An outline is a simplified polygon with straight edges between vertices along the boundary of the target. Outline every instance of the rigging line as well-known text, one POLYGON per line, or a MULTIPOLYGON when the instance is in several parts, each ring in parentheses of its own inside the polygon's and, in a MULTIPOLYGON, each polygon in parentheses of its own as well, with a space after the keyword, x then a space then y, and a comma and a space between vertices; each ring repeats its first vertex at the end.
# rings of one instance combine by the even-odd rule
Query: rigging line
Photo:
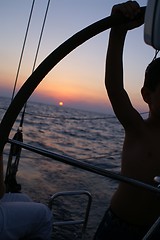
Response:
MULTIPOLYGON (((100 117, 86 117, 88 118, 84 117, 85 118, 81 117, 82 118, 75 117, 69 117, 59 116, 55 116, 40 114, 38 114, 26 112, 24 113, 31 116, 34 115, 36 117, 44 118, 53 119, 69 120, 78 121, 93 120, 97 120, 112 119, 116 119, 116 116, 115 115, 100 117)), ((0 107, 0 110, 7 110, 7 108, 5 107, 0 107)), ((141 115, 148 114, 148 112, 140 112, 141 115)))
MULTIPOLYGON (((90 120, 88 121, 93 120, 97 120, 112 119, 116 119, 116 116, 115 115, 111 116, 97 117, 86 117, 88 118, 84 117, 85 118, 81 117, 82 118, 74 117, 69 117, 59 116, 55 116, 40 114, 36 114, 36 115, 33 113, 26 112, 27 115, 34 115, 36 117, 46 118, 50 119, 54 119, 69 120, 81 121, 90 120)), ((148 112, 144 112, 140 113, 141 115, 146 114, 148 114, 148 112)), ((0 108, 0 109, 4 109, 2 108, 0 108)), ((4 110, 6 110, 5 108, 4 110)))
MULTIPOLYGON (((21 189, 20 184, 17 184, 16 179, 16 174, 18 170, 18 167, 21 154, 21 147, 17 148, 14 144, 11 144, 10 152, 8 161, 5 179, 6 187, 7 191, 11 191, 11 192, 16 190, 16 191, 21 189), (13 157, 14 159, 14 164, 13 161, 13 157)), ((33 0, 33 2, 29 19, 27 27, 27 29, 23 46, 21 55, 18 69, 15 84, 12 99, 13 100, 14 95, 18 77, 23 55, 25 45, 29 27, 33 10, 33 8, 35 0, 33 0)), ((28 102, 25 102, 22 113, 19 126, 17 131, 13 138, 22 142, 23 142, 23 136, 22 131, 24 119, 25 111, 27 103, 28 102)), ((42 28, 40 37, 34 62, 32 73, 33 73, 39 50, 39 48, 43 32, 47 14, 49 6, 50 0, 49 0, 47 6, 46 14, 45 15, 42 28)))
POLYGON ((36 117, 44 118, 53 119, 68 120, 82 121, 89 120, 87 121, 92 120, 100 120, 116 118, 115 116, 111 116, 99 117, 95 117, 91 118, 93 117, 88 118, 84 117, 85 118, 70 117, 59 116, 55 116, 40 114, 36 114, 36 115, 33 113, 26 112, 27 115, 32 115, 30 116, 34 115, 36 117))
POLYGON ((13 90, 11 100, 12 101, 14 97, 17 84, 17 82, 19 75, 21 65, 23 56, 24 50, 26 43, 27 38, 30 24, 33 11, 35 0, 33 0, 31 8, 28 22, 26 31, 24 40, 21 53, 19 62, 17 71, 15 81, 13 90))
POLYGON ((48 0, 48 2, 45 14, 42 27, 39 40, 36 53, 34 62, 32 72, 32 74, 35 69, 35 67, 38 55, 41 42, 44 29, 47 16, 49 8, 50 2, 50 0, 48 0))
MULTIPOLYGON (((50 3, 50 0, 48 0, 47 6, 46 9, 44 18, 41 31, 38 44, 36 52, 34 61, 33 65, 32 72, 33 73, 35 69, 35 66, 36 64, 39 51, 42 38, 44 30, 45 25, 48 12, 50 3)), ((20 124, 20 127, 22 127, 24 119, 25 112, 27 103, 25 103, 23 110, 22 116, 20 124)))
POLYGON ((154 61, 156 59, 159 52, 160 51, 156 49, 155 51, 155 55, 153 59, 154 61))

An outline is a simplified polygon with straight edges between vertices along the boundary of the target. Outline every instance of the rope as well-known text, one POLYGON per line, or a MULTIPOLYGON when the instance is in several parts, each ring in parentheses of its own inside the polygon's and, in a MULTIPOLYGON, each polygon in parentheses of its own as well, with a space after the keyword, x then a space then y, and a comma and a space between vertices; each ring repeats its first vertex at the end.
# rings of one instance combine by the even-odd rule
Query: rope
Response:
MULTIPOLYGON (((9 155, 6 172, 5 181, 6 188, 6 192, 20 192, 21 188, 21 185, 17 183, 16 178, 16 174, 18 170, 19 161, 21 152, 21 147, 16 148, 18 147, 14 144, 11 144, 9 155)), ((12 102, 14 97, 18 79, 21 66, 24 52, 25 47, 29 30, 30 25, 33 12, 34 4, 35 4, 35 0, 33 0, 32 3, 28 21, 24 39, 21 52, 18 66, 16 76, 12 94, 11 101, 12 102)), ((23 122, 21 119, 20 124, 20 125, 15 134, 13 138, 23 142, 22 126, 23 122)), ((24 115, 22 112, 22 116, 24 119, 24 115)))
POLYGON ((156 49, 155 52, 155 54, 153 60, 155 60, 156 59, 159 52, 160 51, 156 49))
MULTIPOLYGON (((36 52, 34 61, 33 65, 32 72, 33 73, 35 69, 35 66, 36 64, 39 51, 42 38, 44 30, 45 25, 48 12, 50 3, 50 0, 48 0, 48 1, 45 13, 43 22, 40 35, 38 44, 36 52)), ((23 109, 21 120, 20 123, 20 127, 24 126, 23 125, 26 108, 27 104, 26 102, 23 109)))
MULTIPOLYGON (((11 144, 11 145, 7 167, 5 179, 6 188, 6 192, 20 192, 21 188, 21 185, 17 183, 16 178, 16 174, 18 170, 18 167, 21 154, 21 147, 16 148, 18 147, 14 144, 11 144), (14 157, 14 161, 13 163, 13 159, 14 157)), ((31 9, 27 26, 27 28, 25 36, 21 54, 17 72, 12 96, 12 100, 13 100, 17 83, 18 78, 23 56, 25 46, 29 28, 33 11, 35 0, 33 0, 31 9)), ((23 142, 23 131, 22 131, 25 113, 27 103, 25 103, 23 109, 21 117, 20 124, 13 138, 22 142, 23 142)), ((43 33, 46 20, 50 2, 50 0, 48 0, 48 2, 44 18, 40 35, 36 53, 33 66, 32 73, 33 73, 36 63, 39 51, 40 45, 42 38, 43 33)))
POLYGON ((28 22, 26 31, 24 40, 21 53, 19 62, 17 71, 15 81, 13 90, 12 94, 12 98, 11 99, 13 100, 15 93, 16 88, 19 75, 21 65, 24 51, 25 47, 28 34, 30 24, 33 11, 33 7, 34 7, 35 0, 33 0, 30 13, 28 22))
POLYGON ((38 44, 36 53, 34 62, 32 72, 32 74, 35 69, 35 67, 37 59, 40 46, 42 38, 42 37, 44 30, 45 25, 48 12, 50 3, 50 0, 48 0, 48 2, 45 14, 43 22, 41 31, 38 44))

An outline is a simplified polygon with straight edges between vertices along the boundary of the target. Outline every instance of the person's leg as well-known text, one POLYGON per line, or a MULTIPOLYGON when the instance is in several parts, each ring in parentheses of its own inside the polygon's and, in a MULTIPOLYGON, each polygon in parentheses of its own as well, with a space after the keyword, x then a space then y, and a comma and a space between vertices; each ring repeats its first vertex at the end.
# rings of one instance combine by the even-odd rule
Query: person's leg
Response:
POLYGON ((43 204, 39 203, 27 202, 1 202, 0 205, 0 233, 1 239, 13 240, 22 239, 46 240, 50 240, 51 238, 52 224, 52 216, 51 212, 48 208, 48 207, 43 204))

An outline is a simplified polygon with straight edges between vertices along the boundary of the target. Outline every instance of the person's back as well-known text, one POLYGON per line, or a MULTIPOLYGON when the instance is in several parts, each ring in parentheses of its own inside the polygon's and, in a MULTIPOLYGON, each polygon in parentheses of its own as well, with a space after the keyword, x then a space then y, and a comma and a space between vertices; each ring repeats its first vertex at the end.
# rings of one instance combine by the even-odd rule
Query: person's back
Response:
MULTIPOLYGON (((106 68, 105 83, 108 95, 116 116, 122 125, 125 131, 125 137, 122 155, 121 171, 122 175, 145 182, 149 184, 155 185, 154 177, 160 175, 160 103, 160 71, 159 74, 159 82, 156 83, 154 90, 149 88, 145 83, 141 91, 144 101, 149 105, 149 116, 147 120, 144 120, 140 114, 134 108, 124 88, 123 77, 123 50, 127 31, 140 26, 144 20, 140 13, 140 7, 136 1, 129 1, 125 3, 116 5, 112 8, 112 14, 122 15, 126 17, 130 20, 128 23, 112 28, 110 34, 106 62, 106 68)), ((98 228, 94 240, 116 239, 132 239, 137 240, 142 238, 160 215, 160 199, 158 194, 126 183, 120 183, 118 188, 111 200, 111 204, 98 228)), ((149 73, 146 73, 146 78, 148 78, 149 73)), ((160 62, 159 66, 158 70, 160 70, 160 62)), ((154 68, 150 70, 154 71, 154 68)), ((160 238, 160 233, 158 238, 160 238)))

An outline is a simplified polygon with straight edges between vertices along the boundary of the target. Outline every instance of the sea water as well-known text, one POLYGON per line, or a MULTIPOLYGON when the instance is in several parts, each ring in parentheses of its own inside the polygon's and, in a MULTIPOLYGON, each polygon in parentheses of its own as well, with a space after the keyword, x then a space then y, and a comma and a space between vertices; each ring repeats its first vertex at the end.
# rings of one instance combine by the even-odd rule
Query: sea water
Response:
MULTIPOLYGON (((39 103, 28 102, 25 113, 23 127, 23 139, 24 143, 48 150, 61 155, 73 158, 76 161, 82 161, 107 170, 118 173, 120 171, 121 159, 121 152, 124 135, 124 130, 115 117, 116 116, 99 113, 68 108, 64 106, 56 106, 39 103)), ((35 201, 46 202, 50 195, 60 191, 81 190, 88 190, 92 195, 93 199, 88 227, 88 240, 91 238, 100 220, 108 206, 111 198, 117 186, 117 181, 83 170, 71 166, 25 150, 22 150, 17 176, 17 180, 22 186, 22 191, 30 195, 35 201)), ((1 120, 10 102, 10 99, 0 97, 0 112, 1 120)), ((18 128, 21 117, 21 113, 15 123, 9 137, 12 138, 18 128)), ((10 146, 7 144, 4 151, 4 164, 6 168, 8 156, 10 146)))

